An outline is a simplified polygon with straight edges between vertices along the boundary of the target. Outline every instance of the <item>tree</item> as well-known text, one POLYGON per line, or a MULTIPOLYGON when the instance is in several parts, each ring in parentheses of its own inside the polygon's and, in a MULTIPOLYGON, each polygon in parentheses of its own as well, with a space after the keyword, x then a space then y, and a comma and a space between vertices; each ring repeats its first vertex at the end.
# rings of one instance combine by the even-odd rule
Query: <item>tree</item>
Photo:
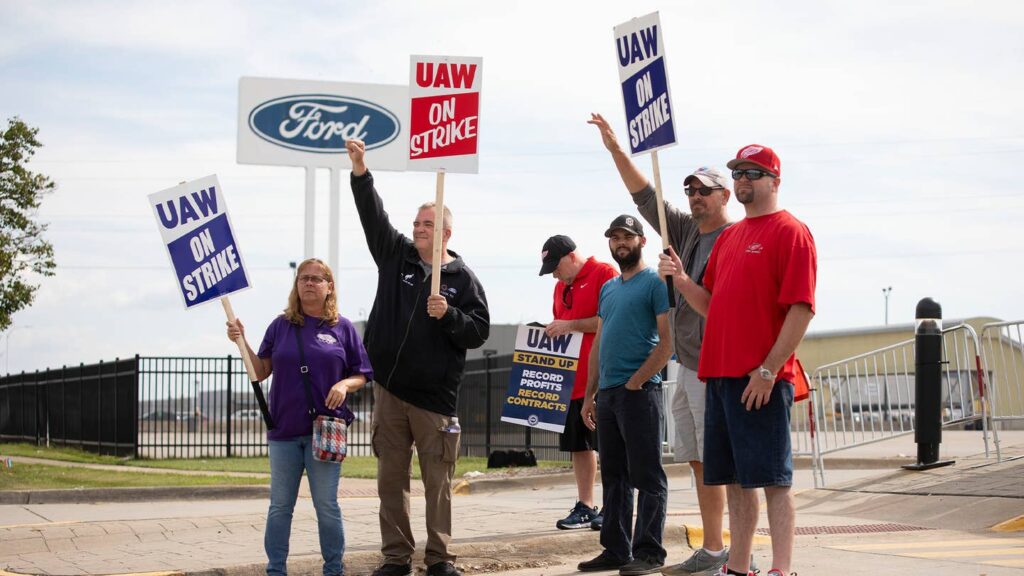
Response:
POLYGON ((55 184, 45 175, 30 172, 25 165, 41 145, 35 137, 39 129, 30 127, 18 118, 9 118, 7 127, 0 135, 0 330, 8 329, 16 312, 32 304, 38 285, 31 283, 41 276, 53 276, 55 266, 53 246, 42 237, 47 227, 35 221, 36 213, 44 195, 54 190, 55 184))

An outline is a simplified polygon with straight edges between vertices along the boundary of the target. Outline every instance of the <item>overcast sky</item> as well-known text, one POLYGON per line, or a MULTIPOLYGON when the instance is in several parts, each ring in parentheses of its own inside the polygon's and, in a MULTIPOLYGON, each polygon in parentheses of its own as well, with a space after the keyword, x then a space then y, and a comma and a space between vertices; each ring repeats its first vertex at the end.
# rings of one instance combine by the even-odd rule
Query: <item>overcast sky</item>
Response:
MULTIPOLYGON (((666 199, 683 205, 682 178, 702 163, 721 167, 746 143, 772 145, 783 161, 780 204, 808 224, 817 241, 819 260, 817 312, 810 331, 882 325, 885 311, 882 288, 891 286, 890 322, 911 322, 917 300, 928 295, 941 302, 946 317, 1024 318, 1022 279, 1024 195, 1017 172, 1024 166, 1024 4, 1008 1, 867 1, 468 2, 220 2, 213 0, 168 2, 0 1, 0 121, 16 115, 37 128, 44 146, 30 167, 51 177, 58 186, 38 213, 56 250, 57 275, 44 280, 33 308, 19 312, 0 349, 0 370, 20 371, 135 355, 225 355, 238 352, 223 336, 223 311, 215 303, 185 312, 146 195, 212 173, 219 175, 254 288, 231 297, 255 347, 269 321, 283 308, 292 277, 288 263, 303 258, 303 169, 238 165, 235 160, 239 77, 252 76, 392 84, 408 83, 410 54, 483 56, 479 175, 449 174, 444 197, 456 216, 451 245, 477 273, 487 291, 493 322, 549 321, 552 279, 538 277, 541 244, 552 233, 572 235, 583 253, 611 260, 602 233, 614 215, 635 210, 594 128, 586 124, 590 112, 603 112, 622 138, 625 131, 612 28, 631 18, 660 9, 679 145, 660 153, 666 199)), ((342 314, 354 320, 366 318, 376 279, 344 177, 342 182, 341 263, 336 273, 342 314)), ((419 203, 433 199, 433 174, 378 172, 376 181, 393 220, 407 234, 419 203)), ((317 254, 327 256, 327 173, 319 175, 317 254)), ((652 263, 660 240, 652 237, 645 258, 652 263)), ((739 220, 743 209, 733 201, 729 215, 739 220)), ((649 157, 635 159, 649 175, 649 157)))

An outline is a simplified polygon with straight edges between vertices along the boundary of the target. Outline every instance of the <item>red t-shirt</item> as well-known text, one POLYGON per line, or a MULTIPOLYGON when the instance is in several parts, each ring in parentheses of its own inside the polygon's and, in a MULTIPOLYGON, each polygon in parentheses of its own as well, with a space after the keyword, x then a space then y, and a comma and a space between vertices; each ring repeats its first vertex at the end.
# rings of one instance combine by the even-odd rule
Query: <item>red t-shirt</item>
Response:
MULTIPOLYGON (((711 294, 697 376, 704 380, 710 377, 742 377, 760 366, 777 340, 790 306, 797 303, 807 303, 814 310, 817 256, 813 238, 808 227, 784 210, 769 215, 744 219, 724 230, 715 244, 702 281, 711 294)), ((796 356, 790 356, 778 374, 778 379, 793 382, 796 356)))
MULTIPOLYGON (((558 320, 570 320, 585 319, 597 316, 600 291, 605 282, 617 276, 618 272, 613 266, 589 257, 569 287, 561 281, 556 282, 553 297, 553 317, 558 320), (563 299, 563 293, 568 289, 569 293, 563 299)), ((585 332, 584 334, 571 399, 584 398, 587 384, 588 362, 592 343, 595 336, 595 332, 585 332)))

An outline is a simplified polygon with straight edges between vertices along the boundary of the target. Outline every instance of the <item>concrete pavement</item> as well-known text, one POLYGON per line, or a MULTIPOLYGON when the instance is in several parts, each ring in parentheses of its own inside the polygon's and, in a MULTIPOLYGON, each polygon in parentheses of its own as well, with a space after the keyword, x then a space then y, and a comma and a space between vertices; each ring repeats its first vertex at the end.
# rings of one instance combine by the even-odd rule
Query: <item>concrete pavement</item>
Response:
MULTIPOLYGON (((957 466, 922 472, 906 472, 891 464, 883 469, 853 469, 854 455, 871 465, 895 461, 915 453, 911 437, 856 449, 858 454, 844 455, 846 466, 827 466, 828 490, 814 490, 810 470, 797 470, 798 532, 794 570, 802 574, 1020 574, 1024 564, 1024 532, 993 532, 989 527, 1024 516, 1024 433, 1003 433, 1003 463, 971 455, 982 451, 979 432, 945 433, 942 458, 958 458, 957 466)), ((263 574, 262 534, 266 511, 266 500, 227 498, 219 500, 58 504, 0 505, 0 569, 20 574, 96 574, 158 572, 197 574, 263 574)), ((600 551, 597 532, 554 530, 554 522, 572 506, 576 492, 570 475, 470 482, 454 500, 455 527, 453 537, 460 564, 469 574, 503 570, 510 575, 575 573, 575 565, 600 551)), ((341 498, 347 537, 346 565, 349 574, 368 574, 378 561, 377 501, 372 481, 343 480, 341 498)), ((700 526, 695 494, 685 466, 670 466, 669 514, 665 539, 672 563, 687 556, 685 525, 700 526)), ((315 516, 308 497, 297 504, 291 542, 290 574, 320 574, 315 516)), ((424 539, 422 498, 412 498, 413 528, 421 549, 424 539)), ((763 569, 770 566, 770 547, 761 543, 754 550, 763 569)))

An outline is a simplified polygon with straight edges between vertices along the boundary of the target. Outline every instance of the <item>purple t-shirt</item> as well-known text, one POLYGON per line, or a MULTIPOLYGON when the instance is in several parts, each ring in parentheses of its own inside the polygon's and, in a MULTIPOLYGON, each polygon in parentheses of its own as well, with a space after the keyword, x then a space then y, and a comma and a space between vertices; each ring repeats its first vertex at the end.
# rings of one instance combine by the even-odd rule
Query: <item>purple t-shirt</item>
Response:
POLYGON ((326 408, 325 399, 331 387, 342 379, 362 373, 369 382, 373 377, 372 368, 360 338, 350 321, 340 316, 336 326, 329 326, 319 318, 306 315, 302 328, 292 324, 281 314, 269 325, 257 355, 261 358, 271 358, 273 378, 269 393, 270 410, 276 428, 268 432, 268 439, 283 440, 312 434, 312 418, 309 414, 304 379, 299 369, 300 359, 296 344, 294 330, 300 330, 317 414, 344 418, 350 425, 354 417, 346 402, 333 411, 326 408))

